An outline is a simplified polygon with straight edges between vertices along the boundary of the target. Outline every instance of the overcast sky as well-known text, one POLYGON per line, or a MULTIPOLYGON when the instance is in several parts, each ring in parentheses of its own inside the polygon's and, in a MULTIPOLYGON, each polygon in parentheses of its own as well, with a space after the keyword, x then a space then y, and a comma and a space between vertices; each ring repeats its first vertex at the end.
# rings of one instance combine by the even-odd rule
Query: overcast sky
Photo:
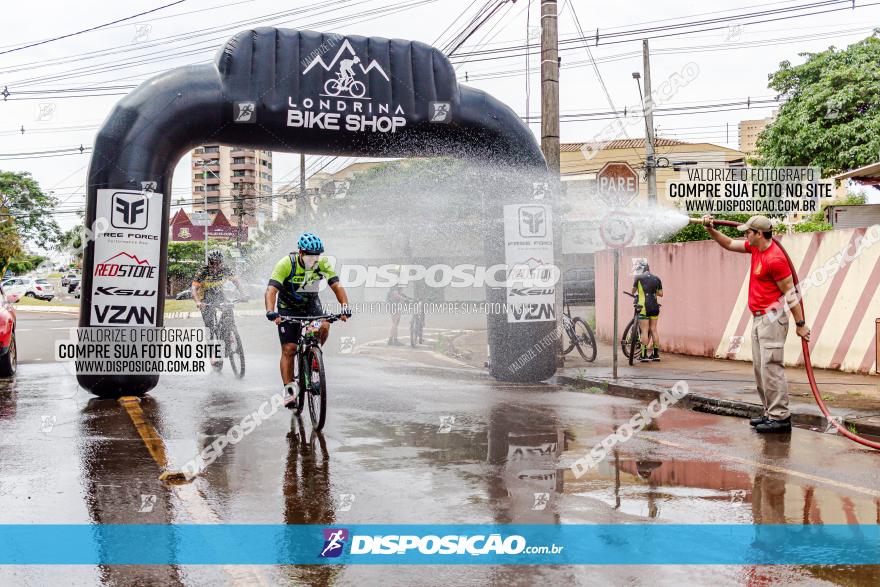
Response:
MULTIPOLYGON (((71 211, 83 206, 88 154, 11 160, 8 155, 92 145, 97 128, 120 95, 62 98, 61 89, 134 85, 172 67, 210 61, 217 47, 236 31, 253 26, 234 23, 260 18, 259 24, 330 32, 415 39, 443 47, 486 0, 338 0, 329 2, 264 0, 189 0, 126 22, 16 51, 21 46, 86 29, 170 4, 175 0, 81 1, 74 3, 55 0, 35 2, 4 2, 0 48, 0 59, 0 92, 8 85, 9 101, 0 102, 0 170, 30 171, 46 192, 52 190, 63 202, 56 217, 65 229, 77 221, 71 211), (166 38, 201 33, 208 29, 223 29, 182 40, 166 38), (376 16, 381 8, 394 6, 399 12, 376 16), (110 48, 114 50, 98 57, 83 54, 110 48), (49 96, 18 93, 51 90, 49 96), (307 8, 306 14, 282 14, 307 8)), ((571 10, 573 4, 585 35, 592 38, 599 29, 599 46, 570 43, 562 53, 561 106, 562 113, 610 111, 609 99, 617 109, 639 107, 638 89, 631 73, 642 69, 640 41, 609 43, 606 35, 655 26, 649 37, 687 30, 691 33, 651 39, 654 88, 693 61, 700 72, 662 107, 707 105, 774 98, 766 80, 782 60, 801 63, 800 53, 845 46, 867 36, 880 22, 880 5, 850 10, 850 2, 827 3, 800 13, 845 8, 839 11, 738 27, 736 21, 679 29, 673 25, 760 11, 773 11, 816 3, 809 0, 774 2, 735 0, 708 2, 630 0, 626 2, 560 1, 560 37, 564 40, 579 36, 571 10)), ((737 147, 736 125, 740 120, 767 117, 772 108, 733 109, 739 106, 705 107, 721 111, 655 117, 660 136, 737 147)), ((524 115, 527 107, 526 58, 473 61, 456 66, 460 80, 490 93, 524 115)), ((458 52, 522 44, 529 37, 538 42, 540 0, 519 0, 503 7, 458 52)), ((575 142, 601 138, 609 120, 562 121, 562 142, 575 142)), ((298 155, 275 154, 274 187, 298 177, 298 155)), ((539 58, 531 56, 529 114, 540 113, 539 58)), ((189 155, 179 162, 174 180, 174 199, 190 190, 189 155)), ((643 137, 643 125, 634 125, 627 132, 631 138, 643 137)), ((94 94, 123 93, 129 89, 101 89, 94 94)), ((776 13, 759 18, 783 18, 797 13, 776 13)), ((306 165, 314 171, 319 163, 315 157, 306 165)), ((350 161, 341 158, 328 169, 350 161)), ((539 135, 539 124, 533 123, 530 128, 539 135)))

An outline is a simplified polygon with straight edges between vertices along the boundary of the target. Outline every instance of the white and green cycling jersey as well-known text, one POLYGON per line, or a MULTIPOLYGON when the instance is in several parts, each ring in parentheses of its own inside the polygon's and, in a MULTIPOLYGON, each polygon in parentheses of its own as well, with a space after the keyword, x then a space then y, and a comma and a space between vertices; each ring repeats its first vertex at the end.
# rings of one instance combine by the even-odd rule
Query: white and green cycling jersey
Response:
POLYGON ((321 256, 316 266, 312 269, 306 269, 298 253, 291 253, 279 261, 275 266, 268 284, 279 289, 278 304, 279 311, 302 311, 306 312, 320 307, 318 292, 322 280, 326 280, 328 285, 336 283, 339 279, 327 257, 321 256))

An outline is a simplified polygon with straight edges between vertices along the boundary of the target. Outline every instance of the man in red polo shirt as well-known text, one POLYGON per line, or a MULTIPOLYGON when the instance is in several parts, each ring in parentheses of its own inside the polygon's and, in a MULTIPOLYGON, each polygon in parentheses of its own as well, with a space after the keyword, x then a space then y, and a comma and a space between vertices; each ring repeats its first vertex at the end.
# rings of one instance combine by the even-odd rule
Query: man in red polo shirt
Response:
POLYGON ((784 346, 789 326, 789 317, 780 306, 783 296, 795 320, 797 335, 809 341, 810 330, 806 325, 801 307, 798 303, 791 271, 784 253, 772 238, 772 222, 764 216, 753 216, 744 224, 736 228, 745 233, 746 241, 731 239, 714 228, 712 216, 703 216, 703 223, 712 238, 728 251, 752 254, 748 296, 748 306, 753 315, 751 341, 754 371, 758 392, 764 407, 764 415, 749 422, 759 433, 790 432, 791 428, 788 391, 783 366, 784 346))

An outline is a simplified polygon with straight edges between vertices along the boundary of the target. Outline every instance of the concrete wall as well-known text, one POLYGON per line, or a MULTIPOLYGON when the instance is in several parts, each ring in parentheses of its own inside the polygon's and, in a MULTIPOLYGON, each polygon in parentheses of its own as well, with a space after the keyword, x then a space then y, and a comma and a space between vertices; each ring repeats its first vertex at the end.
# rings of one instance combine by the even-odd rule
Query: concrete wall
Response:
MULTIPOLYGON (((647 257, 653 273, 662 279, 664 287, 660 324, 661 345, 664 350, 686 354, 751 361, 750 327, 751 315, 747 307, 749 255, 726 252, 712 241, 630 247, 621 252, 621 289, 631 290, 631 258, 647 257)), ((810 345, 813 366, 873 374, 875 370, 875 319, 880 317, 880 243, 870 244, 852 261, 839 267, 832 261, 837 254, 847 250, 853 256, 867 229, 860 228, 826 232, 789 235, 781 238, 803 282, 813 274, 816 285, 804 293, 807 321, 813 332, 810 345)), ((613 314, 613 252, 604 251, 596 254, 596 300, 597 336, 607 340, 611 338, 613 314)), ((785 348, 785 364, 802 365, 801 343, 791 326, 785 348)), ((620 294, 619 318, 621 331, 632 316, 631 298, 620 294)))

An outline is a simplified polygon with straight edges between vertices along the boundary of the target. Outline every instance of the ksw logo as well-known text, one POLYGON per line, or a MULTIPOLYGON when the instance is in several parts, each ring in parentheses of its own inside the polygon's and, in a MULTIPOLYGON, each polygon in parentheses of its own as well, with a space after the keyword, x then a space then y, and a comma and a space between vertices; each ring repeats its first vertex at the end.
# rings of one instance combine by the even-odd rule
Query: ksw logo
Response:
POLYGON ((550 303, 542 303, 540 304, 517 304, 510 307, 511 314, 515 321, 534 321, 551 320, 555 319, 555 315, 554 304, 550 303))
POLYGON ((519 296, 549 295, 553 295, 555 292, 554 288, 511 288, 508 295, 519 296))
POLYGON ((149 200, 144 196, 140 194, 120 193, 113 194, 111 223, 115 228, 136 229, 145 229, 147 225, 149 200))
POLYGON ((122 325, 137 324, 142 325, 155 323, 155 308, 116 305, 102 306, 96 304, 93 306, 95 315, 98 324, 109 324, 122 325))
POLYGON ((527 237, 542 237, 546 236, 547 230, 545 219, 546 217, 544 208, 539 206, 523 206, 518 210, 519 220, 519 228, 520 236, 527 237))
POLYGON ((325 558, 334 558, 340 556, 349 537, 349 531, 346 529, 337 529, 327 528, 323 529, 324 541, 324 546, 318 557, 325 558))
POLYGON ((156 294, 156 290, 148 290, 126 289, 109 286, 103 287, 95 287, 95 293, 97 294, 115 296, 151 297, 156 294))

